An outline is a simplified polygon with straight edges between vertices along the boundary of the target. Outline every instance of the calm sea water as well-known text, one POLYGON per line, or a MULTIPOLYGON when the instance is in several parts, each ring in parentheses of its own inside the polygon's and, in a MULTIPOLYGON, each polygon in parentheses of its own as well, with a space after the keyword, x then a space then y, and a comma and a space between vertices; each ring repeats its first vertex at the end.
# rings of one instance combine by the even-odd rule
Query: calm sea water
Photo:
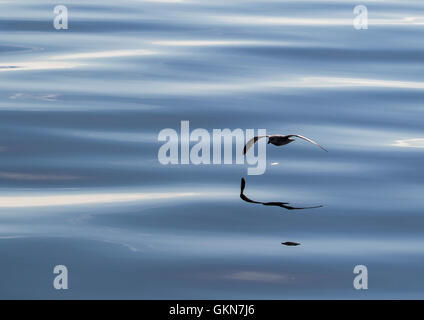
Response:
POLYGON ((303 298, 424 298, 424 218, 423 214, 424 90, 424 3, 420 1, 366 1, 370 20, 367 30, 355 30, 352 24, 355 1, 176 1, 0 1, 0 298, 181 298, 280 299, 303 298), (179 129, 181 120, 189 120, 192 129, 263 128, 272 133, 299 133, 316 140, 329 150, 328 154, 302 140, 281 148, 267 146, 267 172, 261 176, 246 176, 246 165, 161 165, 157 160, 159 131, 165 128, 179 129), (286 201, 299 206, 323 204, 323 208, 299 211, 249 204, 239 198, 240 177, 245 176, 247 183, 246 195, 260 201, 286 201), (53 29, 53 8, 60 3, 67 6, 69 13, 69 30, 53 29), (65 264, 69 273, 69 290, 53 289, 53 267, 65 264), (368 291, 358 291, 353 288, 353 267, 364 264, 368 269, 368 291), (284 241, 301 242, 299 247, 281 246, 284 241))

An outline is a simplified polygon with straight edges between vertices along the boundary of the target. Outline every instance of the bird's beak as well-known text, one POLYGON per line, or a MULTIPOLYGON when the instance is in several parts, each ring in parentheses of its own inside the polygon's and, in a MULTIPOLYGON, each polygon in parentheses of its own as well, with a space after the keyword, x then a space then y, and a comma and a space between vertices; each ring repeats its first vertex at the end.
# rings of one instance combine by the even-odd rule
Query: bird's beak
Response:
POLYGON ((270 141, 269 139, 267 144, 271 143, 270 142, 270 141))

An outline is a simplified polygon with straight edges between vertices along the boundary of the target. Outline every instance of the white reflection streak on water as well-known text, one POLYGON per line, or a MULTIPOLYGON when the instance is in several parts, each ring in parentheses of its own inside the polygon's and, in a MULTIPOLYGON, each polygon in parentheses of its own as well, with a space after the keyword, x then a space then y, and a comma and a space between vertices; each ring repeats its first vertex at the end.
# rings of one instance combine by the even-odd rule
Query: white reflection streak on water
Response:
POLYGON ((18 62, 0 63, 0 72, 21 71, 44 70, 49 70, 68 69, 86 66, 89 65, 85 62, 68 62, 65 60, 87 60, 91 59, 114 58, 119 57, 142 56, 158 54, 158 52, 144 49, 138 49, 136 50, 119 50, 113 51, 91 52, 85 52, 62 55, 51 56, 41 61, 30 61, 26 62, 24 61, 18 62))
MULTIPOLYGON (((352 18, 339 19, 331 18, 314 18, 296 17, 298 18, 282 17, 256 16, 251 15, 239 16, 221 16, 210 17, 211 21, 233 24, 258 25, 295 26, 324 26, 328 27, 335 26, 352 26, 352 18)), ((386 26, 399 25, 403 26, 414 25, 424 25, 423 21, 424 17, 396 17, 387 19, 377 18, 369 18, 368 23, 369 25, 380 26, 386 26)))
POLYGON ((391 146, 397 147, 416 148, 424 148, 424 138, 414 138, 410 139, 400 139, 395 141, 391 146))
POLYGON ((146 200, 159 200, 186 197, 198 197, 202 195, 201 193, 191 192, 185 193, 133 193, 121 194, 117 193, 103 194, 82 194, 68 195, 36 196, 20 196, 0 197, 0 208, 20 208, 27 207, 50 206, 62 206, 87 204, 124 202, 146 200))

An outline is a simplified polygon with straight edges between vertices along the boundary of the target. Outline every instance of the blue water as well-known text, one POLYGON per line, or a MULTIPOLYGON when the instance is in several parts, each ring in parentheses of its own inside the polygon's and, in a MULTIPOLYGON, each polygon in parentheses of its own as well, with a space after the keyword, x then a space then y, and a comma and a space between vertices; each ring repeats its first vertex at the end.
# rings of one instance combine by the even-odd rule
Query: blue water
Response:
POLYGON ((210 0, 152 1, 50 1, 0 2, 0 298, 83 298, 201 298, 260 299, 323 298, 367 299, 372 298, 424 298, 423 178, 424 126, 424 3, 420 1, 366 1, 370 20, 367 30, 356 30, 352 24, 355 1, 214 1, 210 0), (161 165, 158 160, 158 132, 165 128, 179 129, 181 120, 189 120, 191 128, 265 129, 270 133, 298 133, 316 140, 329 150, 328 154, 302 140, 283 147, 267 146, 267 169, 264 175, 246 176, 246 165, 161 165), (240 177, 247 178, 246 195, 257 201, 285 201, 298 206, 323 204, 324 208, 294 211, 245 203, 239 198, 240 177), (53 289, 53 267, 65 264, 69 273, 69 290, 53 289), (60 3, 69 9, 69 30, 55 30, 53 8, 60 3), (368 269, 368 290, 354 290, 354 266, 365 265, 368 269), (296 247, 281 246, 285 240, 302 243, 296 247))

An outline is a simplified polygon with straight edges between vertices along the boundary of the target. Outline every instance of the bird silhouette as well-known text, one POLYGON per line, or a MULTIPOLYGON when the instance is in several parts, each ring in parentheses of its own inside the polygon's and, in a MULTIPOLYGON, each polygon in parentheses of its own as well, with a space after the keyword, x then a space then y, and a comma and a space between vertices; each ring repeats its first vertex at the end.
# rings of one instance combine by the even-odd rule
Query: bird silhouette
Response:
POLYGON ((325 151, 328 152, 327 150, 320 145, 314 141, 306 137, 300 135, 294 134, 290 134, 292 135, 270 135, 256 136, 248 141, 244 147, 243 150, 243 155, 247 154, 246 153, 259 139, 268 137, 268 144, 270 143, 277 146, 280 146, 288 144, 296 140, 291 138, 293 137, 297 137, 305 140, 316 145, 325 151))
POLYGON ((244 195, 244 191, 246 184, 245 179, 241 177, 241 185, 240 198, 245 201, 250 203, 261 204, 267 206, 276 206, 284 208, 290 210, 297 210, 306 209, 319 208, 323 206, 321 205, 317 206, 303 207, 296 207, 290 206, 288 202, 261 202, 252 200, 246 196, 244 195))

